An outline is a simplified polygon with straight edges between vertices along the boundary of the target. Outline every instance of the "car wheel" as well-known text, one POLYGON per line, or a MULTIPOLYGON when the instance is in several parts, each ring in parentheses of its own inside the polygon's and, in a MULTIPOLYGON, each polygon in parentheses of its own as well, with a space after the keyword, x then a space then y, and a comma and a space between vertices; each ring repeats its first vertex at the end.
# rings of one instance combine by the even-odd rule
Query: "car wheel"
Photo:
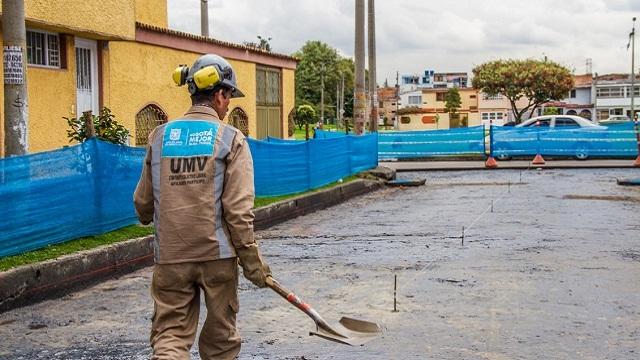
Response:
POLYGON ((575 158, 579 160, 584 160, 588 159, 589 155, 589 146, 586 144, 580 143, 576 148, 575 154, 575 158))

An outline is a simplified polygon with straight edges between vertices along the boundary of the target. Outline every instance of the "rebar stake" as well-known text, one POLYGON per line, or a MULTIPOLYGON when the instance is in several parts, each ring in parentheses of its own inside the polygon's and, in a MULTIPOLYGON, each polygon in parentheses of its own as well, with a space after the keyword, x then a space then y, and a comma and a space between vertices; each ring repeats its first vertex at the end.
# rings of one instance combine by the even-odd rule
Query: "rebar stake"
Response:
POLYGON ((494 211, 494 200, 491 200, 491 213, 495 212, 494 211))
POLYGON ((463 225, 462 229, 461 244, 463 247, 464 245, 464 240, 465 232, 465 228, 463 225))
POLYGON ((522 170, 520 170, 519 175, 519 183, 522 183, 522 170))
POLYGON ((397 289, 397 274, 394 274, 394 305, 393 312, 398 312, 397 309, 397 303, 396 299, 397 289))
POLYGON ((510 193, 510 191, 511 183, 509 179, 508 184, 508 193, 510 193))

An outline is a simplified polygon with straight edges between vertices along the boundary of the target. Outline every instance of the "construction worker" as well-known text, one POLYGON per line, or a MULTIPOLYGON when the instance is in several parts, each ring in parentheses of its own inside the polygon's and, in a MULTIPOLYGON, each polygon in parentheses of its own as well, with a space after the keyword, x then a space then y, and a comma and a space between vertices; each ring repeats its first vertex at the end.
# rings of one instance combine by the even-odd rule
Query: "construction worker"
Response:
POLYGON ((254 202, 253 164, 247 140, 240 131, 223 122, 231 98, 244 96, 237 86, 235 74, 230 64, 220 56, 208 54, 197 59, 191 68, 181 65, 172 76, 178 85, 187 85, 193 104, 183 117, 157 127, 150 134, 141 177, 134 194, 135 209, 141 223, 148 224, 153 221, 155 228, 154 252, 155 260, 151 290, 154 306, 150 342, 153 349, 152 359, 190 359, 189 351, 195 339, 199 315, 201 289, 208 310, 199 339, 199 352, 202 359, 234 359, 240 351, 241 340, 236 329, 236 315, 238 311, 238 259, 243 269, 244 276, 258 287, 263 287, 271 271, 263 259, 254 238, 252 209, 254 202))

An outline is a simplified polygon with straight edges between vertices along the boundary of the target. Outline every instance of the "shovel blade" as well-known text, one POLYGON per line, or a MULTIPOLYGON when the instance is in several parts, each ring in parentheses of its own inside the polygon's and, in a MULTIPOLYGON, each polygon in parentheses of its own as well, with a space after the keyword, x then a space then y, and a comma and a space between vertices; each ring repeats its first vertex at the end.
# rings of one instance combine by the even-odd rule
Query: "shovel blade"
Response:
POLYGON ((358 346, 374 339, 382 332, 380 326, 372 322, 345 317, 340 319, 339 324, 330 327, 330 329, 325 329, 318 327, 316 331, 310 332, 310 335, 314 335, 332 341, 353 346, 358 346))

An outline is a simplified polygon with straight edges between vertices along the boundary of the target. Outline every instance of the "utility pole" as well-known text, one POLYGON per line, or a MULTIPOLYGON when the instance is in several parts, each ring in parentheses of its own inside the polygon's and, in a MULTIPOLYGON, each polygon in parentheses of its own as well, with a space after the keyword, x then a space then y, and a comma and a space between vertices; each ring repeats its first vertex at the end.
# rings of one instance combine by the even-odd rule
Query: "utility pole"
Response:
POLYGON ((326 65, 322 64, 321 69, 321 90, 320 111, 320 129, 323 129, 324 123, 324 78, 325 66, 326 65))
POLYGON ((396 112, 394 122, 394 130, 399 130, 399 112, 398 114, 399 108, 400 95, 399 78, 399 71, 397 71, 396 74, 396 86, 395 84, 396 90, 396 112))
POLYGON ((338 84, 336 84, 336 121, 335 126, 336 124, 336 129, 339 129, 340 117, 340 99, 339 101, 340 93, 340 85, 338 84))
POLYGON ((376 50, 375 27, 375 9, 374 0, 368 0, 368 31, 369 79, 369 89, 371 101, 370 118, 370 132, 378 132, 378 102, 377 89, 376 66, 376 50))
POLYGON ((342 73, 341 76, 341 81, 340 102, 340 120, 345 122, 344 123, 345 127, 345 130, 348 134, 348 125, 346 121, 344 121, 344 112, 345 114, 344 105, 344 89, 345 85, 344 84, 344 73, 342 73))
POLYGON ((364 29, 365 23, 364 19, 365 11, 365 7, 364 0, 355 0, 355 88, 353 109, 354 127, 354 131, 356 135, 361 135, 364 131, 364 126, 366 110, 365 77, 365 73, 364 62, 365 58, 364 35, 364 29))
POLYGON ((631 115, 630 117, 633 121, 635 118, 635 111, 634 105, 635 91, 634 87, 635 77, 635 69, 634 71, 635 63, 634 64, 635 56, 635 25, 636 17, 633 17, 633 24, 632 31, 630 35, 631 39, 631 77, 631 115))
POLYGON ((27 59, 26 52, 26 34, 25 21, 24 0, 3 0, 2 5, 3 51, 4 67, 4 157, 28 154, 28 112, 26 66, 27 59))
POLYGON ((208 0, 201 0, 201 35, 204 37, 209 37, 209 27, 208 6, 208 0))

